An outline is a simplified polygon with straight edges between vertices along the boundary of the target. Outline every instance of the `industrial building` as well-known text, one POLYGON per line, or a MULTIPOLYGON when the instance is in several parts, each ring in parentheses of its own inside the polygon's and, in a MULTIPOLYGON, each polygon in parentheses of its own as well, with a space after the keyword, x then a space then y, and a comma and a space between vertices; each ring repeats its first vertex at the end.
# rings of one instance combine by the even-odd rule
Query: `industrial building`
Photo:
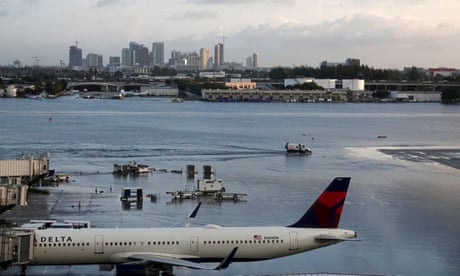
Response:
POLYGON ((306 83, 314 83, 318 85, 327 90, 342 89, 346 89, 352 91, 365 91, 365 80, 361 79, 345 79, 341 80, 333 79, 327 79, 305 78, 296 78, 294 79, 284 79, 284 87, 299 85, 306 83))
POLYGON ((298 102, 302 103, 307 102, 346 102, 348 98, 348 92, 341 90, 330 91, 322 90, 269 90, 247 89, 202 89, 202 100, 217 102, 298 102))

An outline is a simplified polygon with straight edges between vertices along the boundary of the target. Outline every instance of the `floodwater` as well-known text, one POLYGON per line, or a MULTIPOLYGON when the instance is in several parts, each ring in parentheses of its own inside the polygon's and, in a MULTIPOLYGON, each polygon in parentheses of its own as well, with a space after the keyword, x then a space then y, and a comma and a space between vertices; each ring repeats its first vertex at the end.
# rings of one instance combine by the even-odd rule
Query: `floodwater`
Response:
MULTIPOLYGON (((172 102, 168 99, 130 98, 123 100, 90 100, 66 97, 54 100, 0 99, 0 155, 2 159, 15 158, 20 155, 50 153, 50 167, 59 173, 72 175, 72 182, 55 187, 51 198, 63 196, 49 207, 50 217, 58 219, 91 220, 93 227, 156 227, 180 225, 196 203, 192 201, 174 202, 165 192, 194 188, 195 182, 186 178, 185 168, 190 163, 198 167, 200 179, 203 165, 212 165, 227 191, 248 194, 243 202, 225 202, 205 201, 192 225, 217 224, 227 226, 287 225, 297 220, 335 176, 351 176, 352 180, 339 227, 357 230, 360 241, 343 243, 309 252, 273 260, 249 263, 234 263, 227 270, 206 272, 179 268, 175 269, 176 275, 225 275, 329 272, 410 275, 460 275, 460 207, 458 198, 460 194, 460 106, 444 105, 435 103, 387 104, 309 104, 172 102), (113 163, 123 164, 132 160, 160 169, 183 170, 183 174, 157 172, 138 177, 116 177, 111 174, 113 163), (144 192, 159 196, 156 202, 144 201, 141 209, 122 209, 119 199, 121 187, 142 187, 144 192), (285 142, 304 143, 313 149, 312 156, 287 156, 284 151, 285 142), (75 208, 79 200, 82 208, 75 208), (378 135, 388 136, 379 140, 378 135)), ((96 266, 29 268, 30 273, 41 275, 51 272, 72 275, 91 275, 99 272, 96 266)))

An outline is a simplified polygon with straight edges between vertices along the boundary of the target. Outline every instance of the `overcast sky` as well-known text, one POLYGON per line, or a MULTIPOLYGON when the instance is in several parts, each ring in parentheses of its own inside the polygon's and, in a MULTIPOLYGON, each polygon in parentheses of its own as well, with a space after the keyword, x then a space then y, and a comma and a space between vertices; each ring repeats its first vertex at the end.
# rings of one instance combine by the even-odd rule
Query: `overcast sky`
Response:
POLYGON ((225 41, 225 61, 243 62, 254 52, 259 52, 261 66, 285 66, 300 65, 317 66, 322 61, 341 62, 349 57, 362 59, 360 63, 379 68, 402 68, 406 66, 435 67, 442 66, 460 68, 460 0, 0 0, 0 64, 7 65, 18 59, 29 66, 34 63, 33 56, 41 56, 40 65, 58 65, 61 59, 67 64, 69 46, 78 41, 78 46, 83 49, 83 57, 88 53, 102 54, 106 64, 109 56, 120 56, 122 47, 128 47, 129 41, 137 41, 151 49, 153 41, 165 41, 165 60, 169 58, 171 50, 199 52, 199 48, 209 48, 212 54, 215 44, 222 41, 222 36, 228 37, 225 41))

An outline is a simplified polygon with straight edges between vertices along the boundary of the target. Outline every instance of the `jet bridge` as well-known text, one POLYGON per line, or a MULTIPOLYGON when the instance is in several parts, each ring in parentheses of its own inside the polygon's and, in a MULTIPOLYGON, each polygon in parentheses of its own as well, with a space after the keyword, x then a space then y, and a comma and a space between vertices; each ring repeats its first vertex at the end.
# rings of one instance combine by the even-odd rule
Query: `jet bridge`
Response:
POLYGON ((34 248, 35 230, 50 228, 70 228, 75 229, 90 228, 90 221, 83 221, 69 220, 62 222, 58 222, 54 220, 32 220, 29 222, 17 227, 13 224, 4 221, 0 222, 0 266, 4 268, 8 267, 10 265, 27 265, 34 257, 34 248))
POLYGON ((0 262, 1 266, 5 268, 10 265, 27 265, 33 257, 34 234, 33 230, 15 230, 9 227, 2 226, 2 231, 0 234, 0 262))

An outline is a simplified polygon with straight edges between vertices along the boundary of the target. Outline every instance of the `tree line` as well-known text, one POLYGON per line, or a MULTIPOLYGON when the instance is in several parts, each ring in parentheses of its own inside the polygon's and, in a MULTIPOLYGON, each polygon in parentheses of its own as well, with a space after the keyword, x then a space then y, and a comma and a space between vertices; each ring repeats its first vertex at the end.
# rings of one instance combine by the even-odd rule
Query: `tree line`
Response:
POLYGON ((393 69, 383 69, 370 67, 367 65, 349 65, 345 64, 331 65, 326 64, 319 67, 310 67, 306 66, 292 67, 275 67, 270 70, 268 74, 268 77, 273 80, 282 80, 287 78, 308 77, 322 79, 326 78, 337 79, 363 79, 369 81, 377 81, 381 80, 390 81, 438 81, 442 80, 453 81, 460 81, 460 76, 452 77, 446 77, 438 75, 432 77, 425 69, 413 66, 404 68, 403 70, 393 69))

